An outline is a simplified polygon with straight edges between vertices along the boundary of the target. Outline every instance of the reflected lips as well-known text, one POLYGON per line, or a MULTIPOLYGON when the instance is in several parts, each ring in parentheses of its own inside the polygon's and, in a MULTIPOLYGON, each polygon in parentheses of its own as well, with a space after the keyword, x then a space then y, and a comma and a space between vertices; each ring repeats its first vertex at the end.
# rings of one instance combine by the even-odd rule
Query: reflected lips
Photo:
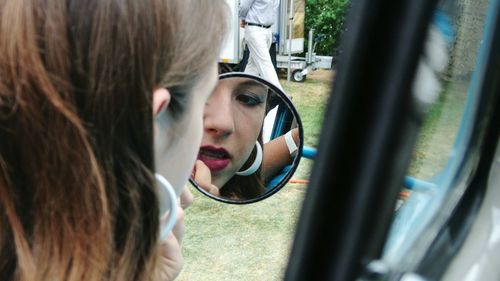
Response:
POLYGON ((229 165, 231 156, 224 148, 219 148, 211 146, 201 146, 198 156, 198 160, 200 160, 206 164, 209 169, 213 172, 221 171, 229 165))

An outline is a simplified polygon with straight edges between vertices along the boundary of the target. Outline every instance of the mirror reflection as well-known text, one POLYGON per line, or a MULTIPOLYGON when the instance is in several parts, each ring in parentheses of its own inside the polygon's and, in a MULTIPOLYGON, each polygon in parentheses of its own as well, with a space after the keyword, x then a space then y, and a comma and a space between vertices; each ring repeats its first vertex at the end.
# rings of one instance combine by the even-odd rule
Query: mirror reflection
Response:
POLYGON ((214 198, 227 202, 253 202, 265 198, 274 193, 286 183, 297 167, 300 153, 302 130, 299 118, 289 99, 278 89, 260 78, 241 73, 230 73, 221 75, 217 86, 205 105, 204 112, 204 132, 202 142, 192 176, 192 183, 202 192, 214 198))

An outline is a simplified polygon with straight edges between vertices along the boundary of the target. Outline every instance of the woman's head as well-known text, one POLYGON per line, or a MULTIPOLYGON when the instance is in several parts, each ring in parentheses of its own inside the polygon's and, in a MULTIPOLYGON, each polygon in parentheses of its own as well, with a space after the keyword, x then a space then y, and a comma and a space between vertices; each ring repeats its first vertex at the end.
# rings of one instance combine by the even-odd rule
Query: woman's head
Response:
POLYGON ((178 153, 184 153, 186 162, 194 161, 201 136, 201 110, 215 78, 215 63, 225 24, 223 1, 185 0, 44 0, 5 0, 0 2, 0 140, 0 276, 6 279, 33 280, 99 280, 125 277, 130 280, 147 278, 153 264, 158 226, 158 207, 152 173, 155 169, 152 103, 154 90, 168 88, 167 95, 155 95, 168 103, 163 116, 165 141, 157 145, 165 157, 157 157, 160 171, 179 189, 189 174, 193 162, 182 164, 175 170, 178 153))
POLYGON ((251 159, 251 154, 255 149, 258 138, 261 133, 266 107, 268 88, 262 84, 250 78, 238 77, 233 77, 220 80, 205 106, 204 115, 204 134, 198 158, 206 164, 212 173, 212 183, 219 187, 223 186, 251 159))

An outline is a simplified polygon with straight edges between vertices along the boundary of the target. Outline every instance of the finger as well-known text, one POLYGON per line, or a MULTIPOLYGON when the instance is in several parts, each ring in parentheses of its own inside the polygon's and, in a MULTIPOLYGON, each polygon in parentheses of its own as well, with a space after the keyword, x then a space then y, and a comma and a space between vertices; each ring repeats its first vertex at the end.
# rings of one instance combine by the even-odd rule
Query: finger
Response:
POLYGON ((174 280, 180 273, 184 263, 180 244, 172 233, 170 233, 167 238, 160 243, 160 256, 158 265, 154 280, 174 280))
MULTIPOLYGON (((176 220, 173 228, 168 235, 173 234, 179 242, 179 245, 182 241, 184 236, 185 228, 184 221, 185 215, 185 211, 179 206, 177 206, 176 213, 176 220)), ((160 224, 163 226, 169 218, 170 214, 169 212, 167 215, 163 216, 160 220, 160 224)))
POLYGON ((195 164, 195 170, 196 170, 194 179, 197 184, 203 188, 206 189, 210 186, 211 182, 211 174, 210 170, 202 161, 198 160, 197 160, 195 164))
POLYGON ((195 164, 195 166, 196 174, 194 178, 199 187, 200 187, 209 193, 215 196, 219 196, 219 188, 211 183, 211 174, 210 170, 206 165, 206 164, 199 160, 197 160, 195 164))
POLYGON ((219 188, 216 186, 212 184, 209 187, 209 188, 208 192, 213 195, 216 196, 220 196, 219 188))
POLYGON ((197 164, 196 162, 201 160, 196 160, 196 161, 192 169, 191 178, 195 179, 196 173, 196 164, 197 164))
POLYGON ((181 244, 184 236, 185 230, 185 226, 184 222, 185 214, 184 210, 182 208, 178 207, 177 210, 177 215, 175 227, 173 228, 172 232, 176 238, 179 244, 181 244))
POLYGON ((170 233, 166 238, 160 242, 160 252, 161 256, 166 257, 170 257, 174 256, 176 258, 174 259, 182 258, 181 253, 181 248, 180 244, 177 239, 173 233, 170 233))
POLYGON ((185 188, 181 194, 180 199, 180 205, 182 208, 183 209, 187 209, 192 203, 194 199, 194 197, 190 190, 186 188, 185 188))

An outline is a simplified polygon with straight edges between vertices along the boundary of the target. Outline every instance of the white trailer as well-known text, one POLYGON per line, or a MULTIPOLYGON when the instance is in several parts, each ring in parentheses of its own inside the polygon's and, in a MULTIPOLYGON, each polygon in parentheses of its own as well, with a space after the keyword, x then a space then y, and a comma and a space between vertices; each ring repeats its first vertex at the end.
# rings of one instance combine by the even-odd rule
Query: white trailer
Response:
MULTIPOLYGON (((313 34, 311 30, 309 34, 309 41, 308 50, 305 57, 295 56, 304 52, 304 32, 305 0, 281 0, 278 17, 272 27, 274 33, 277 34, 277 67, 281 69, 288 69, 289 77, 295 81, 300 82, 304 81, 308 73, 319 68, 325 68, 329 69, 331 66, 331 57, 324 56, 320 57, 314 54, 313 34)), ((232 69, 242 61, 244 49, 244 28, 240 28, 238 14, 239 0, 226 0, 231 12, 230 17, 230 28, 220 56, 220 62, 224 64, 228 69, 232 69)))

